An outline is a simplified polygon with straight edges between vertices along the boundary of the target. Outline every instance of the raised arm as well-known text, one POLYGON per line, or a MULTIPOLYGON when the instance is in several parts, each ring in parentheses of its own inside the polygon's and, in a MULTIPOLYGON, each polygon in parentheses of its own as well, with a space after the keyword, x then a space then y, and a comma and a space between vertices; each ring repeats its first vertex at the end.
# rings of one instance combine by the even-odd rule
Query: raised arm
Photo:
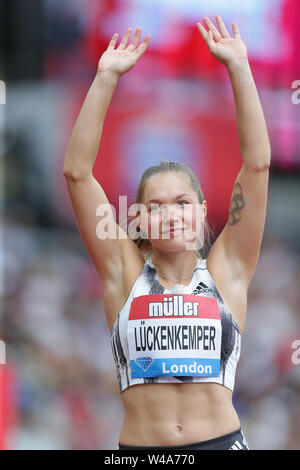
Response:
POLYGON ((226 66, 232 86, 235 103, 239 143, 243 162, 234 186, 230 203, 228 222, 214 244, 213 248, 218 257, 222 257, 228 273, 235 279, 239 279, 248 287, 255 271, 258 259, 265 223, 270 160, 271 153, 269 139, 263 112, 248 60, 246 47, 241 37, 236 23, 232 23, 233 38, 229 33, 220 16, 216 16, 217 28, 209 18, 204 18, 208 31, 201 23, 197 23, 198 28, 212 55, 226 66))
POLYGON ((126 243, 134 244, 124 231, 116 224, 113 212, 109 206, 109 202, 101 186, 92 175, 93 166, 97 155, 105 116, 119 78, 133 67, 145 51, 150 41, 150 35, 146 36, 143 42, 138 46, 141 34, 141 28, 137 29, 130 43, 128 43, 132 31, 129 27, 117 48, 116 45, 118 34, 113 35, 107 49, 100 58, 96 75, 87 94, 74 127, 65 155, 63 171, 78 227, 84 243, 93 261, 95 266, 103 281, 112 279, 121 266, 121 247, 126 243), (112 236, 101 239, 96 232, 97 220, 97 208, 104 204, 108 212, 107 222, 113 227, 112 236))

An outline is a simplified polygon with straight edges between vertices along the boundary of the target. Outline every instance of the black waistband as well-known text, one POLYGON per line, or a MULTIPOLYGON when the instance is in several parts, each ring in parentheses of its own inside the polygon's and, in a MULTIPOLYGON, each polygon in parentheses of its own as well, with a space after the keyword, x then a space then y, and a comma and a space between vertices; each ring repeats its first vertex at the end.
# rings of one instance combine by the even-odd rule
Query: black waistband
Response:
POLYGON ((192 443, 176 446, 138 446, 126 445, 119 442, 119 450, 154 450, 152 449, 161 450, 176 450, 180 449, 191 450, 212 449, 217 448, 224 449, 228 449, 231 443, 233 444, 238 437, 242 437, 241 432, 241 427, 239 429, 230 433, 207 440, 198 442, 192 443))

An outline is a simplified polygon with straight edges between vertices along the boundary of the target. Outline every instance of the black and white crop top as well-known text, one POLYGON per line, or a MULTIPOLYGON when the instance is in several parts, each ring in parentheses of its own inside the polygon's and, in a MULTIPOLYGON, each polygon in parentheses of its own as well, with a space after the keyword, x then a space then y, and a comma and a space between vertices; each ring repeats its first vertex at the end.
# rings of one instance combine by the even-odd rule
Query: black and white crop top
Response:
POLYGON ((198 260, 190 285, 176 284, 168 291, 159 282, 150 254, 113 326, 111 338, 112 349, 120 388, 120 392, 133 385, 139 384, 160 383, 215 382, 233 390, 236 370, 241 348, 241 332, 236 322, 226 307, 207 268, 206 259, 198 260))

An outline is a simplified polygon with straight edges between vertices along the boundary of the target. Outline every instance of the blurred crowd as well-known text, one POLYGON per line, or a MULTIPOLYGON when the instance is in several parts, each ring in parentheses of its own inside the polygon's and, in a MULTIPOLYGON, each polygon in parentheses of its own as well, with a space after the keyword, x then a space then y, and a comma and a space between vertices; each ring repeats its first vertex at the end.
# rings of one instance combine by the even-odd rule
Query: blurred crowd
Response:
POLYGON ((248 292, 248 299, 247 322, 242 343, 242 352, 236 378, 235 401, 240 414, 244 430, 253 449, 300 449, 300 369, 299 352, 297 361, 294 354, 297 341, 299 349, 300 330, 299 293, 300 278, 299 259, 299 251, 290 248, 273 234, 265 231, 261 252, 257 268, 248 292))
MULTIPOLYGON (((2 222, 4 246, 1 254, 5 275, 2 296, 1 331, 6 344, 7 362, 13 367, 16 377, 14 383, 16 397, 17 417, 9 438, 9 445, 16 449, 116 449, 123 416, 123 412, 110 345, 110 335, 103 306, 101 282, 78 236, 72 231, 39 229, 29 223, 21 224, 7 217, 2 222)), ((292 363, 292 342, 300 338, 299 317, 299 286, 300 274, 298 253, 288 249, 275 237, 266 232, 257 269, 249 290, 247 324, 243 340, 241 357, 237 372, 234 403, 250 446, 254 449, 300 449, 300 366, 292 363)))
POLYGON ((67 449, 110 448, 116 439, 122 411, 118 396, 119 391, 115 381, 108 329, 103 308, 101 283, 89 259, 85 257, 81 246, 73 240, 74 234, 36 229, 31 226, 19 225, 6 219, 3 224, 4 248, 2 252, 2 261, 5 273, 1 326, 2 336, 5 340, 7 361, 16 372, 17 420, 11 438, 11 446, 18 449, 27 448, 67 449))

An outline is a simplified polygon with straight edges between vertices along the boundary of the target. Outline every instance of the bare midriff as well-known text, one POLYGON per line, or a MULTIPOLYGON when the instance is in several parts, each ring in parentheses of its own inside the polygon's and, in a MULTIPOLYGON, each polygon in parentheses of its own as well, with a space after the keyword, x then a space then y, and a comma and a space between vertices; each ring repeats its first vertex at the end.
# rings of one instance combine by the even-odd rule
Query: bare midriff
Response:
POLYGON ((120 444, 139 446, 174 446, 190 444, 215 438, 240 429, 240 421, 232 403, 232 390, 216 383, 164 383, 162 384, 145 384, 132 386, 123 391, 121 395, 124 405, 124 420, 119 439, 120 444))

